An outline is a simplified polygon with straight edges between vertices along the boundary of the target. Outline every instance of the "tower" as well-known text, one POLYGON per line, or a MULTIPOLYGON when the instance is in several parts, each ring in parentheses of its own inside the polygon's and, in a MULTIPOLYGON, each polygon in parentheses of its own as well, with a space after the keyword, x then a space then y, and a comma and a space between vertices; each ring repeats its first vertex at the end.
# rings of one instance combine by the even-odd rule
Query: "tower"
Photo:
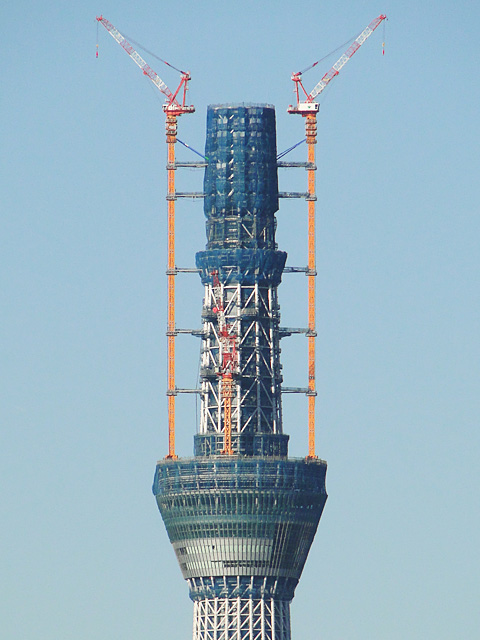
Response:
POLYGON ((278 193, 275 113, 271 105, 210 105, 207 114, 206 165, 204 187, 207 245, 195 257, 205 291, 202 310, 201 363, 201 415, 192 458, 168 458, 158 462, 152 489, 194 604, 193 640, 290 640, 290 606, 326 501, 325 478, 327 463, 311 456, 305 459, 288 459, 288 435, 283 433, 281 399, 280 318, 277 294, 287 255, 277 247, 275 236, 278 193))

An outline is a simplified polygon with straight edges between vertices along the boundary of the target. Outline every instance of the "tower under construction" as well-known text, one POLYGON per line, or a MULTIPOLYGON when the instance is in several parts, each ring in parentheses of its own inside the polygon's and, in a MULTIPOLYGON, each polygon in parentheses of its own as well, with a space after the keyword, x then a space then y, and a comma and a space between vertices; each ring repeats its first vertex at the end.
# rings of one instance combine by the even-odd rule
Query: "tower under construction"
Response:
POLYGON ((120 32, 103 15, 96 18, 165 97, 168 184, 167 263, 168 456, 157 464, 153 490, 194 606, 193 640, 290 640, 290 606, 325 504, 326 463, 315 456, 315 168, 316 120, 319 104, 315 101, 370 36, 387 19, 383 13, 369 23, 309 94, 303 84, 303 74, 321 61, 293 74, 296 101, 287 110, 305 119, 305 140, 308 150, 308 162, 279 162, 295 145, 277 157, 274 107, 267 105, 219 105, 208 107, 205 163, 176 163, 177 117, 196 111, 185 101, 191 73, 182 70, 178 88, 173 93, 120 32), (196 256, 196 266, 204 286, 201 330, 190 331, 201 337, 200 389, 178 390, 175 377, 175 277, 179 270, 175 262, 175 201, 180 195, 204 198, 207 244, 196 256), (308 202, 308 266, 287 269, 308 275, 308 326, 304 329, 281 329, 277 290, 285 270, 286 253, 278 249, 275 236, 279 197, 302 197, 308 202), (283 432, 281 399, 285 391, 306 393, 308 400, 308 456, 303 459, 288 458, 288 436, 283 432), (201 395, 201 416, 194 442, 194 457, 179 459, 175 453, 175 396, 182 391, 192 391, 201 395), (308 342, 308 387, 288 389, 282 386, 279 340, 294 332, 306 334, 308 342), (175 191, 175 171, 180 166, 206 167, 202 193, 182 194, 175 191), (279 166, 304 167, 308 175, 306 193, 279 193, 277 171, 279 166))
POLYGON ((204 291, 202 312, 200 383, 201 406, 200 423, 194 439, 194 457, 181 459, 171 455, 157 464, 153 490, 171 542, 194 604, 193 640, 290 640, 290 606, 327 498, 325 486, 326 463, 312 456, 302 459, 288 458, 288 436, 282 430, 282 366, 280 360, 280 316, 277 292, 288 255, 277 247, 275 234, 279 195, 278 191, 275 111, 271 105, 211 105, 207 111, 206 160, 204 183, 204 207, 207 241, 206 248, 195 255, 204 291))

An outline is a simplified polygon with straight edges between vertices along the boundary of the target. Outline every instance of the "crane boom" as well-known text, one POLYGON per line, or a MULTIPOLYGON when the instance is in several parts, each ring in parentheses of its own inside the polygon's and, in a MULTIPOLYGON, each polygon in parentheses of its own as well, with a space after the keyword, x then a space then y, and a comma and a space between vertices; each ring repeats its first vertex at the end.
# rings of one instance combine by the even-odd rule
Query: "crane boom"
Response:
POLYGON ((100 16, 95 19, 103 25, 110 34, 123 49, 129 54, 132 59, 143 72, 151 80, 158 90, 166 96, 167 101, 163 108, 165 112, 175 112, 178 116, 182 113, 190 113, 194 111, 194 107, 185 105, 187 86, 191 77, 188 72, 182 72, 180 84, 174 94, 158 75, 147 63, 112 23, 100 16), (177 97, 182 86, 184 87, 182 104, 179 102, 177 97))
POLYGON ((308 99, 311 101, 323 91, 331 80, 333 79, 351 58, 354 54, 386 17, 385 15, 380 15, 371 22, 354 41, 349 48, 331 68, 314 88, 311 92, 308 99))
POLYGON ((290 105, 288 109, 288 113, 300 113, 304 115, 311 112, 318 112, 319 105, 313 101, 317 96, 321 94, 333 78, 337 76, 339 72, 368 38, 382 22, 386 19, 386 15, 382 14, 373 20, 368 25, 354 41, 350 47, 345 52, 322 78, 310 93, 306 93, 301 80, 302 72, 292 73, 292 79, 295 84, 295 92, 298 103, 294 106, 290 105), (305 96, 305 100, 300 101, 300 88, 305 96))
POLYGON ((175 203, 176 199, 175 184, 175 145, 177 141, 177 117, 183 114, 193 113, 195 109, 193 105, 186 105, 186 96, 190 74, 177 69, 181 75, 181 80, 174 94, 158 75, 149 66, 120 32, 108 21, 102 16, 96 17, 97 23, 101 23, 114 39, 126 51, 141 70, 167 99, 163 107, 166 117, 167 171, 167 275, 167 386, 168 420, 168 459, 176 459, 175 446, 175 401, 177 393, 175 382, 175 339, 177 331, 175 325, 175 277, 177 272, 175 260, 175 203), (183 86, 182 97, 178 97, 183 86))
MULTIPOLYGON (((307 392, 308 402, 308 452, 307 459, 315 459, 315 409, 316 391, 315 364, 316 356, 315 301, 316 293, 315 278, 317 274, 316 269, 315 244, 315 202, 317 198, 315 192, 315 146, 317 142, 317 113, 320 105, 314 100, 327 86, 360 47, 380 24, 387 18, 382 14, 370 22, 370 23, 360 34, 308 95, 301 81, 302 72, 293 73, 291 77, 295 84, 296 105, 290 105, 287 111, 292 114, 301 114, 305 119, 305 129, 308 152, 308 195, 306 199, 308 203, 308 266, 307 270, 308 282, 308 388, 307 392), (302 101, 300 90, 305 96, 302 101)), ((314 63, 310 68, 318 63, 314 63)))

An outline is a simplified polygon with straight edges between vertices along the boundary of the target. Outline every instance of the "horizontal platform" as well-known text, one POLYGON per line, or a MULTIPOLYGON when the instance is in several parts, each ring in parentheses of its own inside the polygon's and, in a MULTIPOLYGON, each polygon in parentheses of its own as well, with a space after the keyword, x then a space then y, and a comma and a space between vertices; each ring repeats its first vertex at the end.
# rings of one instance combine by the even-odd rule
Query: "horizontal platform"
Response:
POLYGON ((309 329, 304 327, 280 327, 278 331, 279 331, 280 337, 287 337, 293 334, 307 334, 309 331, 309 329))
POLYGON ((300 267, 286 266, 283 271, 283 273, 306 273, 310 270, 309 269, 308 267, 300 267))
MULTIPOLYGON (((170 194, 166 195, 168 200, 170 195, 174 195, 175 198, 191 198, 196 199, 200 199, 205 197, 205 194, 202 192, 175 192, 175 194, 170 194)), ((170 199, 174 199, 174 198, 170 198, 170 199)))
MULTIPOLYGON (((175 163, 166 165, 166 169, 189 168, 206 168, 209 164, 205 161, 176 161, 175 163)), ((317 166, 315 164, 307 162, 299 162, 277 161, 277 168, 304 168, 310 170, 317 170, 317 166)))
MULTIPOLYGON (((193 273, 197 274, 202 273, 200 269, 193 267, 176 267, 175 269, 166 271, 167 275, 175 275, 178 273, 193 273)), ((300 273, 304 273, 308 275, 310 274, 308 267, 285 266, 283 270, 283 274, 300 273)), ((312 275, 317 275, 317 272, 312 272, 312 275)))
POLYGON ((302 199, 302 198, 306 199, 310 194, 307 192, 279 192, 278 194, 279 198, 290 199, 297 198, 302 199))
POLYGON ((278 161, 277 166, 279 168, 304 168, 308 170, 317 170, 317 166, 315 164, 307 162, 294 162, 282 161, 278 161))
MULTIPOLYGON (((316 196, 307 192, 296 192, 278 191, 278 198, 287 199, 296 199, 317 200, 316 196)), ((207 196, 204 192, 181 192, 177 191, 173 193, 167 193, 166 200, 174 200, 180 198, 184 198, 201 199, 207 196)))
POLYGON ((185 329, 177 328, 175 331, 176 334, 189 334, 196 337, 202 337, 206 335, 205 331, 202 329, 185 329))
POLYGON ((167 169, 186 168, 206 168, 207 166, 207 162, 198 161, 176 161, 173 165, 167 164, 167 169))

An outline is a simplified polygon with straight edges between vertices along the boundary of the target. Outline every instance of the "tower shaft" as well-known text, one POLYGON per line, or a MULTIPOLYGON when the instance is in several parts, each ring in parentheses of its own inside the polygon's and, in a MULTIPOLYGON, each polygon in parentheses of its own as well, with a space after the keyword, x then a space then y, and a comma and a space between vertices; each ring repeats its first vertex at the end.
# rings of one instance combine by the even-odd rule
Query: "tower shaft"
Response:
MULTIPOLYGON (((226 325, 231 336, 235 336, 238 364, 231 382, 231 424, 233 452, 244 455, 286 455, 288 436, 282 436, 281 386, 282 382, 278 330, 279 326, 279 312, 276 287, 257 283, 243 285, 238 282, 222 285, 226 325)), ((223 358, 222 341, 218 339, 218 327, 216 315, 213 311, 219 303, 215 296, 214 287, 207 282, 202 314, 203 324, 203 334, 200 370, 201 388, 201 412, 199 433, 195 438, 195 454, 206 455, 221 451, 225 419, 225 409, 222 405, 222 394, 219 389, 223 382, 220 374, 223 358)))
POLYGON ((276 246, 275 237, 278 190, 274 108, 267 105, 218 105, 207 108, 207 164, 204 183, 207 244, 195 257, 204 288, 200 374, 201 406, 199 430, 194 439, 194 457, 179 459, 170 457, 157 464, 153 490, 183 576, 188 583, 194 607, 193 640, 290 640, 290 604, 307 558, 327 497, 325 486, 326 463, 311 455, 304 459, 288 459, 288 435, 283 433, 281 397, 282 379, 279 342, 280 313, 277 293, 287 255, 276 246))
POLYGON ((216 638, 222 640, 290 640, 291 636, 289 603, 282 601, 277 601, 272 598, 243 598, 239 596, 231 598, 223 598, 207 599, 194 602, 193 640, 203 640, 207 638, 216 638))

